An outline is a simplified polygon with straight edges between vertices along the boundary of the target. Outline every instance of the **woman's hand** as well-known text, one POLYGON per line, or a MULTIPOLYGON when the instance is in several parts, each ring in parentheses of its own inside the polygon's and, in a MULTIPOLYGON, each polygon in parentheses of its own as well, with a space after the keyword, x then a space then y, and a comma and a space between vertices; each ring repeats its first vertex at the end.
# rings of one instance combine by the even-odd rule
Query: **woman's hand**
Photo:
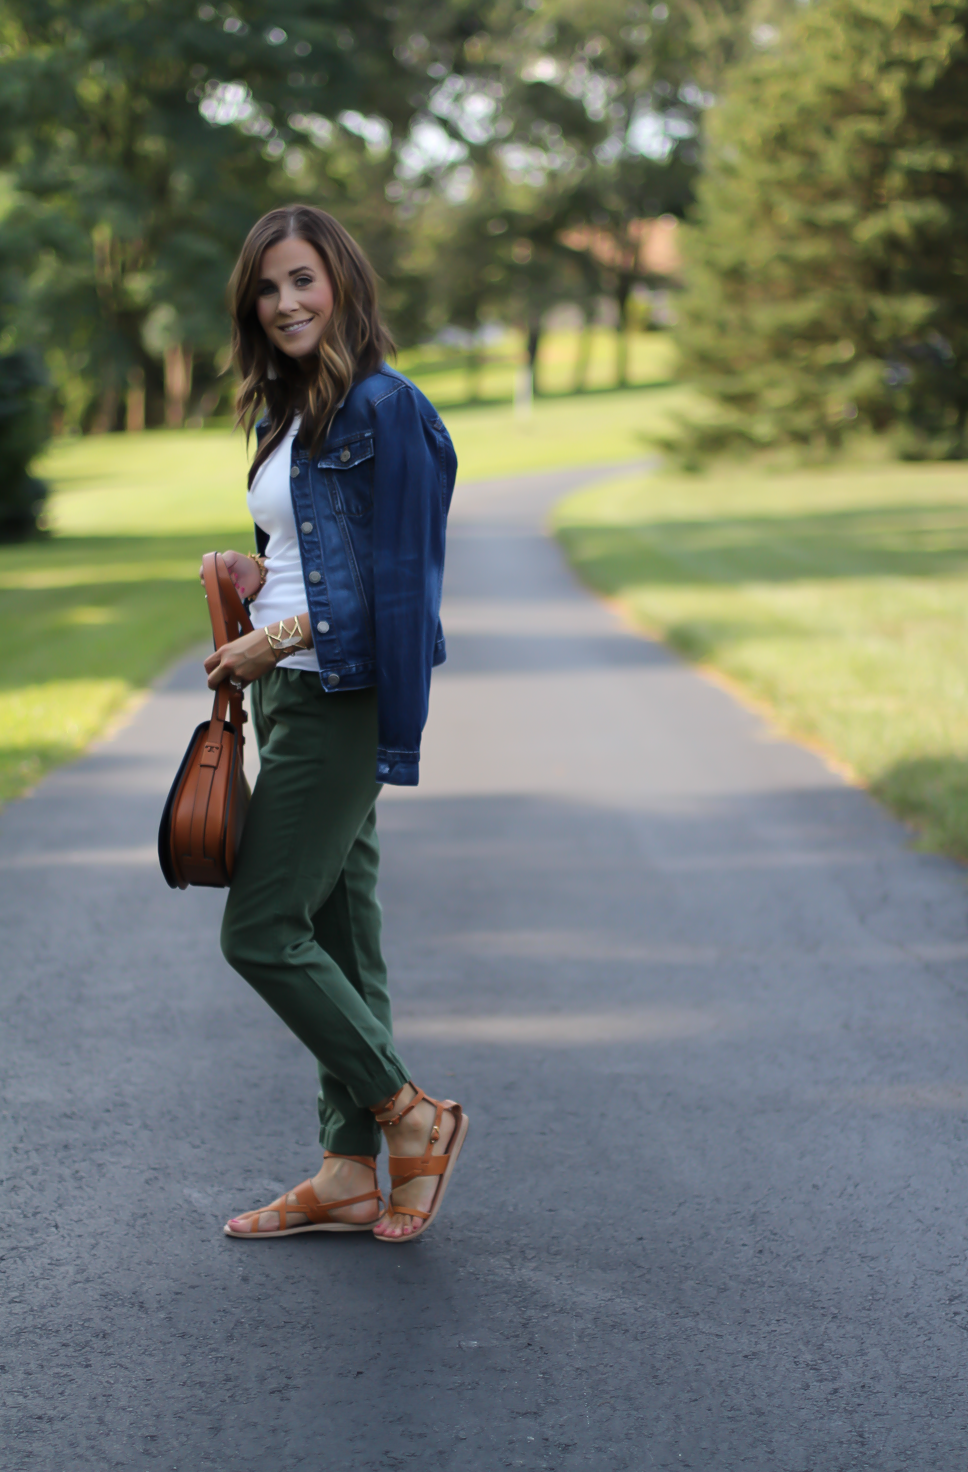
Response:
MULTIPOLYGON (((240 598, 247 599, 253 598, 261 586, 260 568, 251 555, 229 550, 221 554, 240 598)), ((203 574, 200 567, 199 578, 203 582, 203 574)))
POLYGON ((239 689, 258 679, 291 653, 314 647, 308 611, 262 629, 258 629, 222 646, 204 661, 209 689, 214 689, 226 679, 239 689), (271 632, 276 647, 270 643, 268 636, 271 632))
POLYGON ((211 654, 204 662, 209 689, 214 689, 227 678, 236 686, 249 685, 275 666, 276 657, 268 642, 264 629, 258 629, 222 646, 211 654))

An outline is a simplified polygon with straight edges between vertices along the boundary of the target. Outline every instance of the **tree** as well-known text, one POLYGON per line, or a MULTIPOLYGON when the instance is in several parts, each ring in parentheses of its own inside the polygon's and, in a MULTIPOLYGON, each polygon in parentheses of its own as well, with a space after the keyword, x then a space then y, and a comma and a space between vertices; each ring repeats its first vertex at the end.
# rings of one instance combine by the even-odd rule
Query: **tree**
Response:
POLYGON ((0 16, 3 65, 0 69, 0 157, 15 194, 3 226, 7 231, 31 228, 43 246, 38 257, 24 261, 23 315, 36 341, 39 323, 63 409, 79 377, 85 386, 72 408, 82 424, 108 428, 132 422, 181 420, 194 368, 200 357, 212 377, 215 353, 224 343, 224 289, 238 245, 259 209, 278 200, 269 181, 278 161, 307 138, 298 125, 355 108, 405 119, 410 78, 387 44, 385 16, 375 0, 333 0, 324 8, 310 0, 251 0, 218 9, 192 0, 5 0, 0 16))
POLYGON ((29 473, 29 466, 48 436, 48 409, 47 378, 39 353, 28 348, 13 349, 8 325, 17 308, 21 277, 17 264, 37 246, 32 236, 9 232, 0 243, 0 466, 0 542, 18 541, 38 533, 48 487, 29 473))
POLYGON ((0 460, 3 466, 3 474, 0 480, 0 542, 21 540, 36 534, 48 488, 29 472, 29 466, 47 437, 46 406, 41 392, 46 385, 46 376, 38 359, 26 350, 0 355, 0 460))
POLYGON ((624 315, 638 267, 627 247, 642 215, 684 210, 697 166, 696 130, 709 97, 704 89, 731 47, 736 0, 691 0, 673 11, 638 0, 483 0, 403 0, 388 9, 381 0, 227 0, 219 8, 193 0, 0 0, 0 161, 13 187, 0 232, 32 230, 38 248, 24 258, 21 306, 10 327, 44 348, 61 420, 100 429, 183 422, 189 400, 215 401, 224 339, 224 285, 240 239, 259 211, 293 196, 314 199, 337 212, 374 256, 393 325, 410 342, 448 309, 456 321, 479 322, 500 304, 522 322, 535 355, 544 311, 551 303, 609 292, 624 315), (609 263, 563 245, 565 232, 590 222, 614 241, 609 263), (448 234, 461 240, 461 257, 449 254, 448 234))
POLYGON ((731 445, 794 444, 826 454, 860 424, 880 430, 903 420, 910 452, 963 456, 968 448, 968 57, 964 0, 827 0, 761 37, 765 53, 736 69, 725 102, 712 113, 694 228, 687 249, 687 292, 679 307, 683 373, 701 386, 716 408, 712 420, 684 430, 686 453, 713 451, 731 445))
POLYGON ((513 240, 519 241, 515 297, 533 347, 543 306, 561 298, 564 282, 580 304, 593 295, 611 295, 617 306, 619 374, 624 375, 625 330, 632 287, 645 278, 636 241, 644 219, 670 213, 681 217, 691 200, 699 162, 698 132, 724 66, 748 43, 748 31, 739 23, 747 0, 692 0, 675 8, 633 0, 546 0, 542 3, 485 4, 473 9, 444 4, 422 8, 421 30, 396 47, 411 70, 440 78, 427 98, 422 120, 443 130, 459 152, 443 167, 470 173, 468 206, 459 212, 463 259, 467 259, 475 219, 485 232, 503 219, 509 231, 477 236, 472 258, 481 262, 459 292, 463 316, 476 314, 469 301, 485 301, 487 273, 509 285, 507 251, 513 240), (606 250, 580 252, 576 244, 582 231, 608 243, 606 250), (559 249, 564 237, 572 240, 572 261, 559 249))

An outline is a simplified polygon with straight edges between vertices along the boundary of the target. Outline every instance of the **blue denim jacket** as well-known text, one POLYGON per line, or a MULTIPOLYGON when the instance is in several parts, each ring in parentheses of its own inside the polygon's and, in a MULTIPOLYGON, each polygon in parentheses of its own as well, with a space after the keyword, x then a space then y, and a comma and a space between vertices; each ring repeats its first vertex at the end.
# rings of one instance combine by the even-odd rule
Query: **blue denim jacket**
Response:
MULTIPOLYGON (((308 607, 323 688, 331 693, 377 685, 378 695, 377 782, 399 785, 418 784, 420 738, 427 717, 431 668, 447 658, 440 616, 446 525, 458 465, 452 442, 436 410, 407 378, 385 365, 374 374, 354 384, 336 414, 322 450, 313 457, 295 438, 292 445, 291 492, 308 607)), ((256 525, 257 548, 264 553, 268 536, 256 525)), ((256 427, 260 439, 266 428, 265 420, 256 427)))

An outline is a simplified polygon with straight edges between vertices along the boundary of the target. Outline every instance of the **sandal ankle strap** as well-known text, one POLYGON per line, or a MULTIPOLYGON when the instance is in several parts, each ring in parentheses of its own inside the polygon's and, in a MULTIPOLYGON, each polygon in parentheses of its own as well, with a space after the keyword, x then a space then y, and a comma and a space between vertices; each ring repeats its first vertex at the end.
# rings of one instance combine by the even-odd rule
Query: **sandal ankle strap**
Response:
POLYGON ((348 1155, 328 1150, 324 1150, 324 1159, 333 1158, 350 1160, 376 1171, 376 1161, 375 1157, 367 1157, 355 1155, 348 1155))
POLYGON ((428 1098, 423 1090, 417 1087, 412 1081, 408 1081, 409 1086, 415 1089, 414 1097, 394 1116, 393 1111, 400 1095, 408 1085, 404 1085, 387 1101, 378 1106, 374 1106, 370 1109, 377 1117, 377 1122, 382 1126, 396 1125, 423 1100, 428 1098), (379 1118, 384 1111, 390 1111, 392 1118, 379 1118))

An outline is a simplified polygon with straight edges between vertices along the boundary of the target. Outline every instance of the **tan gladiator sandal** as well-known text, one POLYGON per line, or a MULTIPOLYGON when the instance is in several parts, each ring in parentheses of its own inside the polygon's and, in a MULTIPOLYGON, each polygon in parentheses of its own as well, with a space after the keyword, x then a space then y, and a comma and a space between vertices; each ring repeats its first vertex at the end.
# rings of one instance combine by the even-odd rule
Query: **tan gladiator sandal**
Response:
POLYGON ((423 1219, 420 1225, 405 1235, 390 1237, 374 1233, 378 1241, 394 1243, 412 1242, 427 1229, 437 1215, 453 1170, 467 1134, 469 1121, 461 1106, 453 1100, 438 1101, 429 1096, 410 1081, 410 1086, 416 1089, 415 1095, 399 1113, 392 1113, 402 1088, 387 1102, 373 1111, 385 1131, 398 1124, 423 1099, 436 1107, 436 1115, 423 1156, 403 1156, 390 1154, 388 1163, 391 1180, 391 1190, 388 1211, 423 1219), (415 1178, 439 1176, 439 1183, 429 1210, 395 1205, 393 1199, 394 1190, 415 1178), (440 1138, 440 1126, 445 1110, 455 1115, 455 1128, 444 1154, 433 1155, 433 1146, 440 1138), (388 1112, 390 1117, 380 1118, 388 1112))
MULTIPOLYGON (((267 1206, 244 1214, 254 1216, 255 1220, 251 1228, 245 1231, 234 1231, 228 1223, 224 1228, 225 1234, 239 1239, 280 1237, 311 1232, 352 1232, 371 1231, 376 1222, 383 1219, 386 1204, 379 1188, 353 1197, 324 1203, 318 1199, 311 1180, 307 1179, 293 1190, 285 1193, 267 1206), (339 1209, 370 1200, 379 1200, 384 1210, 374 1221, 363 1223, 338 1222, 330 1220, 330 1213, 339 1209), (260 1230, 258 1223, 261 1214, 274 1210, 279 1216, 279 1226, 273 1229, 260 1230), (287 1212, 305 1214, 310 1220, 293 1226, 286 1226, 287 1212), (287 1204, 287 1195, 295 1195, 295 1204, 287 1204)), ((339 1155, 335 1152, 324 1151, 324 1159, 333 1158, 352 1160, 373 1170, 376 1183, 376 1162, 374 1157, 339 1155)))

